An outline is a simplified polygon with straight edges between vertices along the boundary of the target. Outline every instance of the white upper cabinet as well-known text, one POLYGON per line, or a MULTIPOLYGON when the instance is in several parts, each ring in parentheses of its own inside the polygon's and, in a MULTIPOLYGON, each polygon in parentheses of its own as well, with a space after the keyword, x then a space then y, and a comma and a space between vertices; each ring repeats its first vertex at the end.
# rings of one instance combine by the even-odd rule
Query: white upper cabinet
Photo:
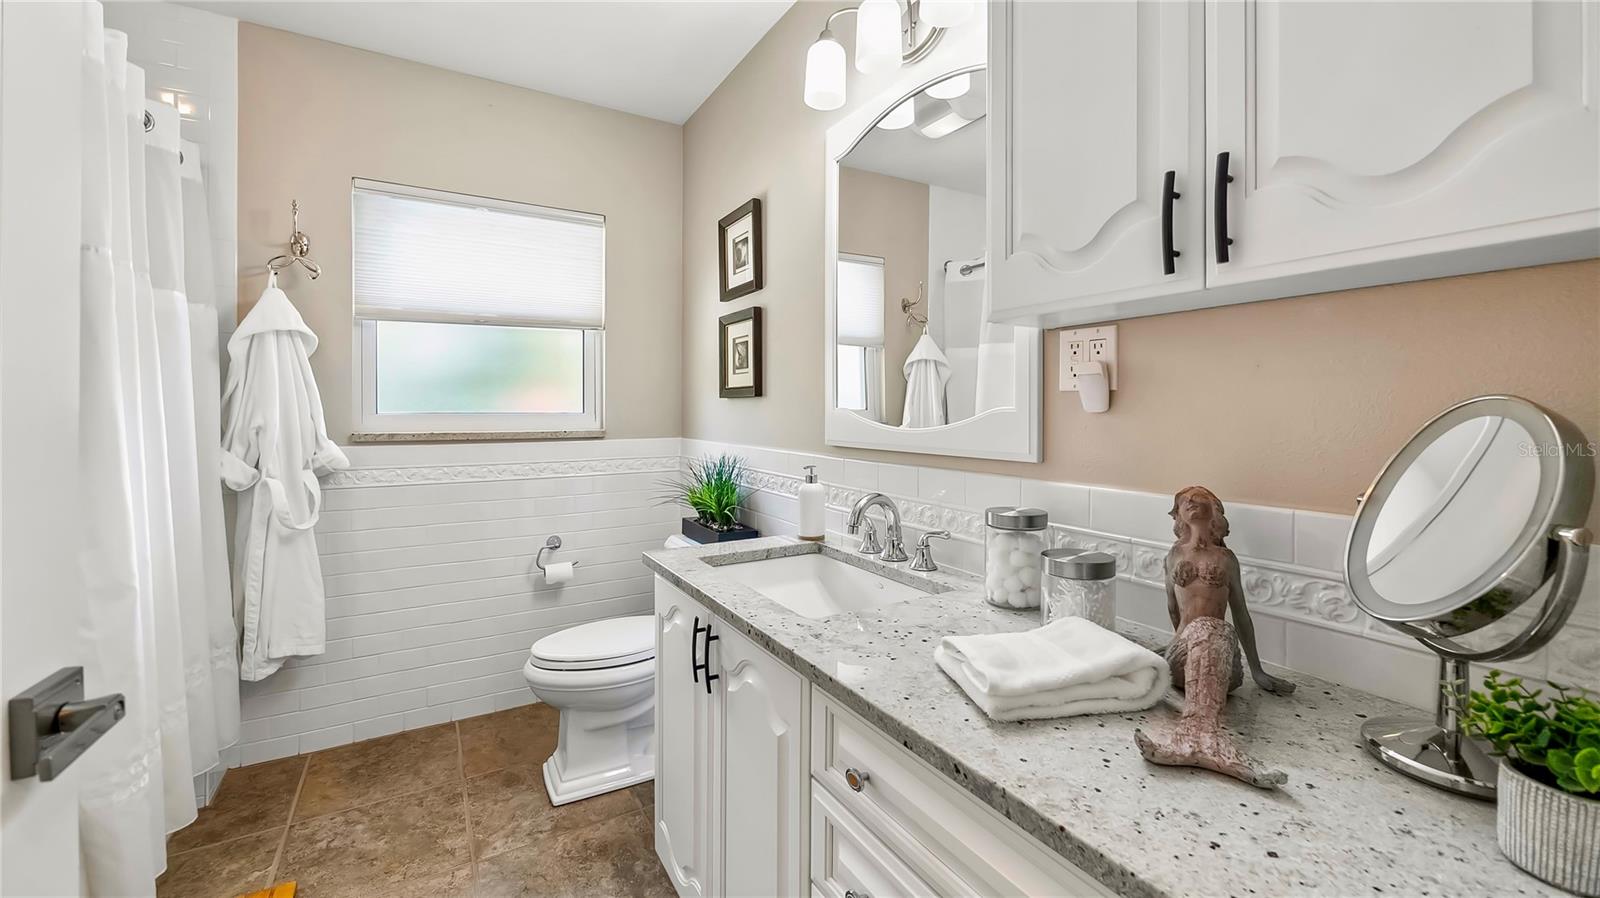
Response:
POLYGON ((1204 283, 1203 5, 1154 1, 1061 3, 996 0, 990 3, 990 227, 992 303, 999 318, 1199 290, 1204 283), (1178 197, 1168 200, 1168 177, 1178 197), (1167 257, 1168 236, 1176 257, 1167 257))
POLYGON ((992 303, 995 319, 1050 327, 1589 257, 1600 255, 1600 2, 1572 0, 1377 2, 1350 0, 1221 0, 1043 3, 996 0, 990 4, 990 228, 992 303), (1164 273, 1163 181, 1169 170, 1182 197, 1173 204, 1174 274, 1164 273))
MULTIPOLYGON (((1596 211, 1600 206, 1600 6, 1592 2, 1249 2, 1214 0, 1207 5, 1207 161, 1213 167, 1206 198, 1217 218, 1206 260, 1210 287, 1386 263, 1362 282, 1395 281, 1596 254, 1596 211), (1229 246, 1220 246, 1216 165, 1225 152, 1233 183, 1224 183, 1229 246)), ((1352 283, 1315 279, 1303 285, 1330 290, 1352 283)))

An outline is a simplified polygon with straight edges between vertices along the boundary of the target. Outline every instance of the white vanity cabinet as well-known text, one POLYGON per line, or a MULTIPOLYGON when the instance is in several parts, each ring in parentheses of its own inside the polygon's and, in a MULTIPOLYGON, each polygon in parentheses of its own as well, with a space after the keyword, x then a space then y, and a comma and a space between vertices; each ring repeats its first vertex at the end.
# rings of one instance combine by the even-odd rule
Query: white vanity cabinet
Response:
POLYGON ((991 0, 990 231, 993 311, 998 319, 1057 326, 1589 257, 1600 255, 1600 15, 1593 1, 1559 0, 1424 2, 1229 0, 1045 3, 991 0), (1174 274, 1164 274, 1162 240, 1163 179, 1170 169, 1181 196, 1173 210, 1174 274))
MULTIPOLYGON (((1211 0, 1206 8, 1207 207, 1219 212, 1206 262, 1211 287, 1377 265, 1377 279, 1392 281, 1546 261, 1562 255, 1559 239, 1542 251, 1534 240, 1567 234, 1568 258, 1595 254, 1600 185, 1600 7, 1580 2, 1248 2, 1211 0), (1222 202, 1225 190, 1226 229, 1234 244, 1219 246, 1222 202), (1217 159, 1226 152, 1231 183, 1217 178, 1217 159)), ((1318 290, 1350 285, 1333 276, 1305 282, 1318 290)))
POLYGON ((1203 6, 1159 1, 1055 3, 996 0, 990 3, 989 209, 991 302, 998 318, 1201 290, 1204 270, 1203 6))
POLYGON ((678 589, 658 578, 655 590, 657 637, 657 753, 655 835, 656 851, 679 893, 686 897, 799 895, 805 883, 804 828, 807 796, 804 735, 806 691, 803 679, 678 589))
POLYGON ((657 760, 654 835, 657 854, 682 898, 813 895, 825 898, 998 894, 1028 896, 1111 896, 1111 892, 840 704, 669 582, 655 579, 657 639, 657 760))

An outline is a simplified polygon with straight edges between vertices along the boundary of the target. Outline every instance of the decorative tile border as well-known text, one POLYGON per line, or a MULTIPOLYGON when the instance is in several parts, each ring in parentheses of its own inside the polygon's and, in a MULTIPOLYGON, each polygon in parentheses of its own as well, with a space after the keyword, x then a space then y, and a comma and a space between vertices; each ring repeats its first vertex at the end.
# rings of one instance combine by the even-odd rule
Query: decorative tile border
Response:
POLYGON ((679 456, 557 460, 538 462, 470 465, 441 465, 355 468, 333 473, 321 481, 324 488, 343 488, 441 483, 534 479, 633 473, 674 472, 679 469, 679 456))
MULTIPOLYGON (((1241 576, 1248 603, 1274 616, 1306 620, 1359 633, 1362 629, 1362 615, 1349 594, 1340 573, 1268 560, 1241 557, 1241 576)), ((1159 590, 1165 590, 1165 557, 1172 544, 1060 525, 1051 525, 1051 544, 1105 552, 1116 558, 1120 578, 1159 590)), ((918 530, 945 529, 958 538, 981 544, 984 526, 981 512, 894 495, 903 523, 918 530)), ((751 470, 745 482, 752 488, 788 497, 797 497, 801 479, 767 471, 751 470)), ((828 484, 827 506, 846 511, 868 491, 828 484)))

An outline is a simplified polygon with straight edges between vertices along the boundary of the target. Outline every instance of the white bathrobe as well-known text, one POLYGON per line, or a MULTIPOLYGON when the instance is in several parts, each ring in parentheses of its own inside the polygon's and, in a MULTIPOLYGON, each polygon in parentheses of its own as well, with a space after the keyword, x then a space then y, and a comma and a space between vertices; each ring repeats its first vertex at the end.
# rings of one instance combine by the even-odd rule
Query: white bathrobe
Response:
POLYGON ((220 469, 224 483, 240 493, 237 509, 234 590, 242 631, 241 679, 259 681, 279 669, 288 657, 321 654, 325 641, 324 589, 313 529, 322 507, 318 475, 348 467, 346 456, 327 436, 320 397, 308 361, 318 342, 276 282, 275 274, 258 302, 228 341, 230 364, 223 399, 225 425, 220 469))

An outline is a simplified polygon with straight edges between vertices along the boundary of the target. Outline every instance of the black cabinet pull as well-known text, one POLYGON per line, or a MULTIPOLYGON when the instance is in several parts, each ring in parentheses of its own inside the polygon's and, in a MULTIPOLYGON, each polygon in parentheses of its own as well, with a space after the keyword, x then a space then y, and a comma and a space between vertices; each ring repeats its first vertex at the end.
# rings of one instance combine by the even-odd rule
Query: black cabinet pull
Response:
POLYGON ((704 631, 709 633, 709 624, 704 628, 700 627, 697 615, 694 620, 691 642, 691 665, 692 679, 693 683, 699 683, 699 672, 707 666, 695 659, 700 633, 704 631))
POLYGON ((1232 183, 1234 179, 1229 172, 1230 153, 1225 151, 1217 155, 1214 194, 1214 229, 1216 240, 1216 262, 1220 264, 1227 263, 1230 256, 1228 247, 1234 243, 1228 235, 1228 195, 1227 184, 1232 183))
POLYGON ((1162 249, 1164 274, 1171 275, 1175 273, 1175 261, 1182 253, 1174 249, 1173 222, 1173 203, 1182 196, 1175 188, 1175 170, 1168 170, 1164 177, 1163 194, 1161 211, 1162 227, 1162 249))
POLYGON ((720 679, 720 675, 711 671, 710 662, 711 642, 721 638, 711 632, 711 626, 709 620, 705 629, 705 642, 704 653, 705 661, 702 667, 706 670, 705 683, 705 690, 708 695, 712 693, 712 681, 720 679))

